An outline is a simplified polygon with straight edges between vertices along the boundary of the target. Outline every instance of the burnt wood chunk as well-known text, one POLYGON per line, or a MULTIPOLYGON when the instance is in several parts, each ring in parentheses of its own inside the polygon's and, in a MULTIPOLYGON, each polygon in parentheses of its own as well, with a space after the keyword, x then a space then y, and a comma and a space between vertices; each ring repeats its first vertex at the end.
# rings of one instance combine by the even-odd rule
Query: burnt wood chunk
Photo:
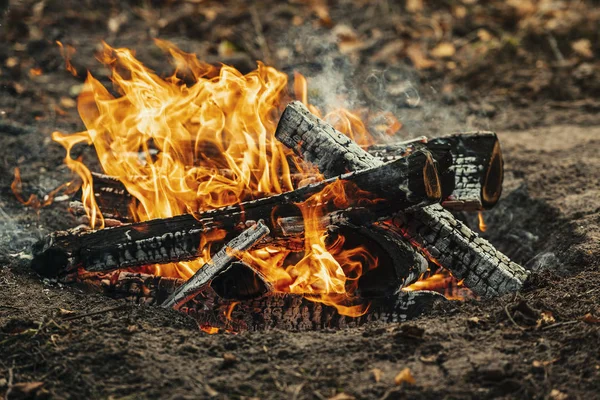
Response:
MULTIPOLYGON (((345 174, 292 191, 213 210, 130 224, 89 232, 55 232, 34 246, 32 266, 37 272, 45 276, 53 276, 59 271, 81 267, 89 271, 104 271, 120 268, 190 260, 197 258, 208 235, 221 235, 224 240, 226 234, 235 234, 246 228, 245 223, 264 219, 273 235, 278 236, 276 220, 279 215, 301 216, 301 212, 295 204, 305 201, 331 184, 338 183, 344 186, 349 208, 360 206, 374 209, 373 215, 379 218, 392 215, 394 211, 412 207, 416 208, 439 201, 441 195, 435 165, 430 156, 423 152, 417 152, 405 158, 364 170, 345 174), (364 192, 370 193, 381 201, 365 202, 364 192)), ((331 209, 325 212, 335 211, 336 206, 333 201, 325 205, 331 209)))
POLYGON ((376 269, 363 270, 357 284, 357 295, 363 298, 371 299, 390 296, 401 288, 415 282, 429 267, 427 260, 403 237, 391 227, 382 224, 365 226, 358 226, 346 223, 329 227, 326 243, 335 243, 339 236, 343 237, 343 249, 349 249, 356 248, 360 246, 366 249, 371 256, 377 259, 376 269))
MULTIPOLYGON (((248 330, 252 331, 278 329, 301 331, 324 329, 337 329, 358 326, 374 321, 393 323, 406 321, 417 317, 431 309, 435 303, 447 301, 440 293, 425 291, 397 292, 386 297, 372 300, 368 309, 364 315, 357 317, 340 316, 335 308, 307 299, 302 294, 275 293, 271 292, 234 302, 220 296, 216 287, 217 279, 208 287, 178 310, 196 319, 201 326, 208 326, 236 332, 248 330)), ((149 305, 160 304, 167 298, 183 283, 182 279, 164 277, 121 271, 114 271, 109 273, 89 273, 78 276, 78 285, 101 292, 111 297, 149 305)), ((226 269, 220 276, 230 277, 234 270, 235 261, 230 268, 226 269)))
POLYGON ((367 153, 348 137, 335 129, 329 124, 312 114, 301 102, 296 101, 288 104, 281 117, 275 134, 276 138, 307 161, 316 164, 323 175, 327 177, 335 176, 350 171, 355 171, 382 165, 383 161, 378 160, 367 153))
MULTIPOLYGON (((464 279, 464 284, 477 295, 484 297, 503 294, 520 289, 527 278, 528 272, 516 263, 506 262, 507 258, 496 250, 492 245, 480 238, 477 234, 458 222, 450 213, 438 205, 432 205, 405 215, 399 214, 393 219, 398 223, 397 228, 399 233, 415 244, 418 248, 423 249, 432 260, 448 270, 459 279, 464 279)), ((380 165, 382 161, 355 145, 348 145, 349 137, 342 141, 338 136, 339 132, 330 127, 324 129, 325 121, 315 122, 316 116, 307 114, 308 110, 300 102, 294 102, 289 105, 291 117, 281 120, 280 124, 294 123, 290 129, 278 127, 278 136, 284 143, 316 164, 327 169, 320 172, 325 174, 332 173, 339 169, 364 168, 365 164, 373 166, 380 165), (347 157, 343 152, 342 147, 352 148, 347 157), (337 149, 336 153, 319 149, 329 149, 333 147, 337 149), (326 161, 321 159, 335 157, 339 158, 338 162, 330 159, 326 161), (298 131, 294 132, 295 127, 300 127, 298 131), (341 148, 339 142, 345 143, 341 148)))
POLYGON ((375 156, 380 160, 388 162, 394 159, 405 156, 418 149, 427 149, 435 154, 450 152, 453 160, 449 170, 454 176, 454 187, 451 193, 443 197, 442 204, 445 208, 455 211, 474 211, 492 208, 497 202, 501 196, 503 177, 503 160, 499 141, 495 133, 483 131, 463 132, 428 140, 423 139, 388 145, 375 145, 368 148, 369 153, 375 156))
POLYGON ((174 292, 162 305, 164 308, 173 308, 177 309, 197 295, 219 274, 229 266, 233 260, 243 252, 249 249, 270 232, 268 228, 260 220, 256 225, 252 226, 243 232, 224 246, 187 281, 174 292))

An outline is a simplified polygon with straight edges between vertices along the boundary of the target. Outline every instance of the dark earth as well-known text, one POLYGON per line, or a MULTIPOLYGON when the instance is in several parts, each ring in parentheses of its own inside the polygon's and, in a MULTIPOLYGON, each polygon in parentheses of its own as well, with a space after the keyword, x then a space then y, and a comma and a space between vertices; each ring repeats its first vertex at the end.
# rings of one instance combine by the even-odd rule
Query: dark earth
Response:
MULTIPOLYGON (((600 103, 600 7, 593 1, 342 1, 245 2, 241 1, 2 1, 0 7, 0 392, 7 399, 32 398, 245 398, 326 399, 473 398, 592 399, 600 396, 600 103), (309 332, 278 331, 209 335, 200 331, 194 320, 176 312, 120 301, 43 280, 29 270, 30 246, 47 233, 77 225, 63 196, 39 211, 21 204, 10 189, 15 167, 21 168, 24 198, 33 193, 40 198, 73 176, 62 163, 64 149, 50 140, 51 131, 75 132, 84 129, 74 105, 87 69, 106 83, 108 73, 93 57, 103 40, 115 47, 132 47, 143 62, 162 74, 173 73, 167 57, 151 42, 154 37, 166 39, 212 63, 224 62, 248 73, 259 59, 291 74, 297 69, 309 78, 309 100, 324 107, 331 105, 392 111, 403 124, 398 139, 421 135, 435 136, 459 130, 488 129, 498 131, 504 153, 506 174, 503 197, 498 206, 484 215, 488 230, 482 235, 515 260, 534 272, 522 292, 484 301, 451 302, 412 322, 396 325, 373 324, 348 330, 309 332), (55 40, 74 46, 73 62, 79 77, 69 75, 55 40), (395 376, 407 367, 415 381, 395 383, 395 376)), ((93 166, 93 148, 77 148, 93 166)))

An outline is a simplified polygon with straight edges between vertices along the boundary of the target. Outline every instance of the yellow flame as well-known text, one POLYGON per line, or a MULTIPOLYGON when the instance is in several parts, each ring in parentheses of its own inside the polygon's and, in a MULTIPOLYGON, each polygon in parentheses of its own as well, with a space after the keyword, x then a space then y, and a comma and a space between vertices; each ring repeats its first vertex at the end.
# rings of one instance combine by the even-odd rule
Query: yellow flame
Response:
MULTIPOLYGON (((224 65, 219 68, 200 62, 193 54, 184 53, 168 42, 156 40, 157 45, 172 56, 176 74, 167 78, 160 77, 137 60, 131 50, 104 45, 98 60, 111 68, 115 95, 89 73, 78 101, 78 110, 87 130, 73 134, 54 133, 52 137, 67 149, 65 164, 82 178, 83 201, 92 227, 103 227, 103 218, 94 197, 91 173, 82 162, 71 157, 72 146, 85 143, 93 145, 103 172, 118 178, 137 201, 130 211, 134 220, 142 221, 217 208, 294 189, 291 173, 313 175, 315 171, 276 140, 274 134, 282 108, 287 102, 287 75, 259 62, 256 70, 244 75, 232 67, 224 65)), ((329 201, 344 201, 344 189, 331 184, 327 189, 299 206, 305 221, 304 253, 298 262, 289 262, 290 250, 272 247, 252 251, 242 256, 261 270, 278 291, 303 294, 313 300, 336 306, 341 314, 357 316, 365 312, 369 305, 357 303, 351 294, 362 271, 376 267, 377 261, 364 248, 346 249, 342 238, 328 247, 325 242, 326 233, 317 222, 323 211, 319 205, 329 201)), ((188 278, 210 257, 210 244, 224 239, 225 231, 203 236, 202 257, 192 262, 147 267, 145 271, 159 275, 188 278)), ((341 108, 323 116, 338 129, 364 146, 374 141, 361 118, 341 108)), ((308 103, 306 79, 295 73, 294 95, 306 104, 313 113, 321 115, 319 110, 308 103)))

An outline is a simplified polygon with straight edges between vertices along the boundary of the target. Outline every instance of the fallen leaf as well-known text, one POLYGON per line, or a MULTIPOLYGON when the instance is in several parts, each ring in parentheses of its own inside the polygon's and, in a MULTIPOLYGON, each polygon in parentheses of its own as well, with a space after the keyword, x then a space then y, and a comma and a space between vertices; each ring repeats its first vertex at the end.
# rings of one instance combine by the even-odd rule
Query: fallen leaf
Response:
POLYGON ((408 47, 406 51, 407 55, 410 59, 416 69, 420 70, 432 68, 435 64, 435 61, 427 58, 423 53, 419 44, 415 43, 408 47))
POLYGON ((381 369, 377 368, 373 368, 371 371, 373 378, 376 383, 380 382, 382 374, 382 373, 381 369))
POLYGON ((395 384, 398 385, 405 383, 410 385, 414 385, 416 382, 409 368, 404 368, 403 370, 398 373, 394 379, 395 384))
POLYGON ((583 320, 585 323, 592 324, 596 324, 600 323, 600 318, 594 316, 590 313, 588 313, 584 315, 583 320))
POLYGON ((376 52, 372 57, 372 62, 385 61, 390 61, 396 56, 401 53, 405 46, 403 40, 398 39, 390 42, 381 47, 381 49, 376 52))
POLYGON ((75 314, 75 312, 73 311, 61 308, 59 308, 59 313, 61 316, 65 316, 73 314, 75 314))
POLYGON ((324 26, 329 28, 333 26, 333 23, 331 19, 329 14, 329 10, 324 0, 313 0, 311 7, 312 10, 319 19, 320 23, 324 26))
POLYGON ((542 316, 536 321, 536 327, 539 328, 543 326, 545 326, 553 324, 557 321, 555 319, 553 316, 552 312, 548 311, 541 311, 540 315, 542 316))
POLYGON ((236 52, 236 46, 232 43, 231 42, 226 40, 223 40, 219 43, 218 48, 218 53, 220 57, 224 57, 231 56, 236 52))
POLYGON ((553 400, 566 400, 568 397, 568 395, 556 389, 552 389, 549 395, 549 398, 553 400))
POLYGON ((355 397, 342 392, 343 393, 338 393, 338 394, 334 396, 329 398, 328 400, 355 400, 355 397))
POLYGON ((67 97, 61 97, 60 100, 60 105, 64 108, 75 108, 76 106, 76 101, 71 98, 67 97))
POLYGON ((571 43, 571 46, 574 52, 585 58, 593 58, 594 55, 592 50, 592 46, 590 40, 586 39, 581 39, 571 43))
POLYGON ((10 388, 11 392, 11 397, 18 398, 24 398, 35 397, 35 392, 42 388, 44 384, 43 382, 39 382, 30 382, 13 384, 10 388))
POLYGON ((415 13, 423 10, 423 0, 407 0, 406 3, 406 10, 411 13, 415 13))
POLYGON ((445 58, 452 57, 456 52, 455 46, 452 43, 444 42, 439 44, 434 48, 432 49, 430 53, 432 57, 439 58, 445 58))
POLYGON ((486 42, 490 41, 493 37, 488 31, 482 28, 477 31, 477 35, 480 41, 486 42))
POLYGON ((431 364, 436 362, 438 357, 436 354, 432 354, 434 355, 426 356, 420 356, 419 359, 422 362, 427 364, 431 364))
POLYGON ((20 64, 18 58, 14 57, 8 57, 5 62, 5 66, 8 68, 12 68, 20 64))

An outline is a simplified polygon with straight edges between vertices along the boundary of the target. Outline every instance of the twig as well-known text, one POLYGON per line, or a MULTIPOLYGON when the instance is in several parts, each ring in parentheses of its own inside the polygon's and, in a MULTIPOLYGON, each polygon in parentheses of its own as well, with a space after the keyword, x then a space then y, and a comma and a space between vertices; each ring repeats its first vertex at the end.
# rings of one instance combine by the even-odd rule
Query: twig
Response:
MULTIPOLYGON (((4 397, 6 399, 4 400, 8 400, 10 392, 12 391, 14 375, 13 374, 13 367, 9 368, 8 371, 9 376, 8 380, 7 385, 7 390, 4 397)), ((13 366, 14 366, 14 360, 13 362, 13 366)))
POLYGON ((573 321, 569 321, 561 322, 546 326, 541 328, 542 331, 548 330, 555 327, 561 326, 570 325, 580 322, 581 321, 575 320, 573 321))
POLYGON ((16 307, 7 305, 0 305, 0 308, 3 308, 17 310, 21 310, 24 308, 20 307, 16 307))
POLYGON ((550 32, 547 33, 548 41, 553 52, 559 63, 563 63, 565 61, 564 57, 559 48, 557 42, 555 38, 550 32))
POLYGON ((504 308, 505 311, 507 316, 512 323, 519 329, 523 331, 525 331, 525 328, 519 325, 514 319, 510 313, 508 309, 508 308, 510 304, 507 304, 504 308))
POLYGON ((66 317, 61 320, 65 321, 69 321, 90 316, 106 313, 112 311, 118 310, 119 309, 124 308, 125 304, 121 304, 121 305, 92 312, 77 315, 66 317))

